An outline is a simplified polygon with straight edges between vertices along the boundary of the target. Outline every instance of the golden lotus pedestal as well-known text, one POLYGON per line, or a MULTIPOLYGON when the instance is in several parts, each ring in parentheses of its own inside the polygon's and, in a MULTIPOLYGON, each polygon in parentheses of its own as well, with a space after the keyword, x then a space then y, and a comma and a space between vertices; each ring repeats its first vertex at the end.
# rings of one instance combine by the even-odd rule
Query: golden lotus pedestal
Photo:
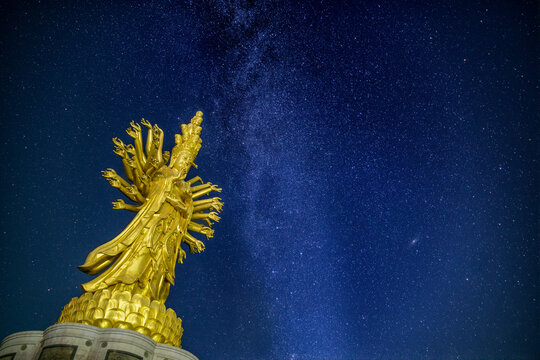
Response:
POLYGON ((0 359, 5 360, 147 360, 198 360, 198 358, 189 352, 178 347, 159 343, 147 336, 136 331, 116 328, 100 328, 89 325, 73 323, 60 323, 52 326, 43 331, 28 331, 11 334, 4 339, 0 346, 0 359))
POLYGON ((80 297, 73 298, 64 308, 57 323, 80 323, 101 328, 116 328, 136 331, 151 338, 156 342, 174 346, 181 347, 181 337, 183 332, 181 320, 171 308, 167 309, 163 303, 155 300, 151 301, 148 297, 140 294, 133 294, 128 291, 106 289, 90 293, 85 293, 80 297))

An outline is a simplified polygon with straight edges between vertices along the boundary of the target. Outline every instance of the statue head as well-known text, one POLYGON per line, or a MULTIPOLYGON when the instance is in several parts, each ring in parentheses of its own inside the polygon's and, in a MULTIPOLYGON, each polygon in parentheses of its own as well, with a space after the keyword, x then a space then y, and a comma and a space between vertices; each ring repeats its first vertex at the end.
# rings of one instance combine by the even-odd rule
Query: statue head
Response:
POLYGON ((195 126, 200 126, 203 120, 202 115, 203 117, 203 115, 202 111, 197 111, 195 117, 194 116, 191 120, 191 123, 197 125, 195 126))
POLYGON ((191 119, 191 123, 186 125, 182 124, 181 129, 183 134, 175 134, 175 141, 176 144, 172 152, 170 166, 181 172, 180 173, 180 177, 184 179, 191 166, 195 166, 194 161, 201 146, 202 141, 199 135, 200 135, 202 129, 200 125, 202 122, 202 112, 198 111, 195 116, 191 119))

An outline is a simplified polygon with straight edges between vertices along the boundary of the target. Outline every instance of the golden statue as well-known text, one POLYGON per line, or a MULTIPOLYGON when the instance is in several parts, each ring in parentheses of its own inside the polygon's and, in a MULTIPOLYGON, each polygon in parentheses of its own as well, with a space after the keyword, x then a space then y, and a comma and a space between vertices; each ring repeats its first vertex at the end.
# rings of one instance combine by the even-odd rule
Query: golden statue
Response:
POLYGON ((189 124, 181 124, 182 135, 175 135, 175 144, 171 153, 162 151, 164 134, 160 128, 142 118, 141 124, 148 129, 146 144, 143 144, 141 126, 133 122, 127 132, 134 140, 134 145, 125 145, 119 138, 114 138, 115 153, 121 157, 127 180, 123 179, 112 169, 103 170, 103 176, 115 187, 136 204, 129 204, 120 199, 113 203, 113 209, 125 209, 136 213, 135 217, 118 236, 92 251, 79 269, 91 275, 101 274, 92 280, 82 285, 83 295, 79 298, 74 298, 65 306, 58 322, 74 322, 103 327, 112 327, 135 330, 149 336, 158 342, 179 346, 182 333, 181 321, 172 309, 166 309, 164 303, 175 280, 175 264, 182 261, 187 256, 180 243, 187 244, 192 254, 204 251, 206 245, 188 232, 188 230, 204 234, 208 240, 213 236, 212 223, 220 220, 218 215, 223 205, 219 197, 195 200, 213 191, 222 192, 216 185, 204 182, 198 176, 186 181, 186 176, 191 166, 198 167, 193 163, 201 145, 200 133, 203 113, 198 111, 189 124), (205 221, 207 226, 194 220, 205 221))

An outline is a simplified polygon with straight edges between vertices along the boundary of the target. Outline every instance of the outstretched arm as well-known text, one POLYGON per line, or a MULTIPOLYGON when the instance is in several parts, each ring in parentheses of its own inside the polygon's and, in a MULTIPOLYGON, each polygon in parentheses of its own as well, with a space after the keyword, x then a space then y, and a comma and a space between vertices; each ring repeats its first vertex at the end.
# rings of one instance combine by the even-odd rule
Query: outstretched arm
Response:
POLYGON ((120 191, 127 197, 131 200, 138 203, 143 204, 146 200, 139 192, 136 187, 131 185, 126 187, 121 184, 120 180, 119 180, 115 178, 107 178, 108 181, 111 186, 116 188, 120 191))
POLYGON ((218 186, 214 184, 211 184, 208 188, 201 190, 200 190, 192 194, 193 199, 203 196, 213 191, 221 192, 223 190, 220 188, 218 188, 218 186))
POLYGON ((122 199, 118 199, 117 201, 112 203, 113 205, 113 209, 123 209, 128 210, 133 212, 137 212, 140 210, 141 206, 138 206, 130 204, 125 203, 122 199))
POLYGON ((190 253, 195 254, 193 253, 197 252, 199 253, 204 251, 205 247, 204 243, 202 241, 198 240, 191 235, 187 231, 182 239, 182 242, 186 243, 189 247, 190 249, 190 253))
POLYGON ((195 220, 205 220, 210 227, 213 223, 211 220, 218 222, 220 221, 220 217, 218 216, 217 212, 211 212, 207 213, 195 213, 192 215, 192 219, 195 220))
POLYGON ((136 187, 129 183, 120 176, 113 169, 109 169, 102 171, 102 175, 109 181, 110 185, 114 187, 119 189, 122 193, 132 200, 140 203, 144 203, 146 199, 143 197, 136 187))
POLYGON ((125 173, 130 181, 134 181, 134 177, 133 168, 130 164, 131 159, 130 159, 128 154, 126 150, 125 144, 119 139, 117 138, 113 138, 113 143, 115 144, 115 148, 114 153, 121 157, 121 158, 125 173))
POLYGON ((201 181, 199 182, 203 183, 202 179, 198 176, 195 177, 187 181, 187 183, 191 185, 192 184, 198 181, 201 181))
POLYGON ((147 154, 149 154, 152 146, 152 127, 151 123, 143 118, 142 117, 141 123, 147 130, 147 139, 145 149, 147 154))
POLYGON ((193 193, 194 193, 200 190, 205 189, 212 186, 212 183, 208 182, 200 185, 195 186, 191 186, 190 189, 192 192, 193 193))
POLYGON ((153 130, 153 148, 156 149, 156 155, 155 155, 159 163, 162 161, 163 141, 164 137, 164 133, 162 129, 161 129, 156 125, 154 125, 153 130))
POLYGON ((131 123, 131 127, 126 130, 129 136, 130 136, 134 139, 135 151, 134 157, 139 163, 141 168, 144 169, 146 165, 146 159, 143 148, 142 139, 142 134, 140 125, 132 121, 131 123))
MULTIPOLYGON (((129 186, 124 189, 127 191, 127 192, 136 198, 136 202, 142 204, 146 202, 146 198, 141 194, 136 186, 129 186)), ((121 191, 123 190, 121 189, 120 189, 121 191)))
POLYGON ((195 204, 198 202, 194 202, 194 204, 193 213, 200 212, 207 209, 212 209, 218 212, 222 211, 223 202, 222 202, 218 200, 220 198, 214 198, 212 199, 205 199, 202 204, 195 204))
POLYGON ((140 163, 137 159, 136 152, 136 150, 133 145, 129 144, 131 145, 126 146, 126 151, 127 153, 132 155, 134 159, 130 159, 129 164, 132 167, 133 171, 133 181, 137 188, 142 189, 142 185, 140 181, 140 179, 144 173, 140 163))
POLYGON ((102 171, 102 176, 108 179, 110 178, 118 180, 122 186, 126 187, 130 186, 130 184, 120 176, 118 175, 114 169, 110 168, 107 169, 102 171))
POLYGON ((158 168, 163 165, 163 157, 162 152, 164 132, 155 124, 154 127, 149 131, 151 134, 151 145, 148 149, 148 162, 144 169, 148 174, 154 171, 158 168))
POLYGON ((213 237, 214 230, 208 227, 206 227, 201 224, 191 221, 188 225, 188 229, 191 230, 198 232, 205 235, 207 239, 209 239, 213 237))
POLYGON ((216 202, 220 202, 222 199, 218 197, 213 197, 215 198, 210 198, 194 201, 193 204, 195 206, 197 206, 209 203, 216 202))

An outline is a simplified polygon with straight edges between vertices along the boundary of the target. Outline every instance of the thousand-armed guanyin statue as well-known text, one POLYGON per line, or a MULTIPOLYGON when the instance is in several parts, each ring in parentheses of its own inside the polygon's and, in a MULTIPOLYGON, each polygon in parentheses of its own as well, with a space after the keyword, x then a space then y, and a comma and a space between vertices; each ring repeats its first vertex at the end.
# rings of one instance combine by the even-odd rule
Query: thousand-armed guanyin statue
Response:
POLYGON ((100 274, 96 278, 82 285, 83 295, 79 298, 74 298, 65 306, 58 323, 75 322, 106 328, 110 327, 135 330, 165 344, 180 346, 182 331, 181 321, 172 309, 166 309, 164 303, 175 280, 175 264, 182 261, 187 256, 181 244, 186 244, 192 254, 203 252, 206 246, 187 231, 192 231, 204 234, 208 240, 213 236, 212 224, 220 219, 218 215, 224 205, 218 197, 199 199, 213 191, 222 191, 216 185, 203 182, 198 176, 186 181, 186 175, 192 166, 197 167, 194 162, 201 145, 200 133, 203 113, 198 111, 189 124, 181 124, 182 134, 175 135, 175 145, 171 152, 162 152, 164 134, 160 128, 143 119, 141 123, 148 131, 145 145, 140 125, 133 122, 127 132, 134 140, 134 144, 126 145, 117 138, 113 139, 116 154, 120 156, 127 179, 122 178, 112 169, 103 170, 103 175, 113 187, 118 189, 135 204, 129 204, 120 199, 113 203, 113 209, 123 209, 135 212, 135 217, 118 236, 92 251, 79 269, 91 275, 100 274))

